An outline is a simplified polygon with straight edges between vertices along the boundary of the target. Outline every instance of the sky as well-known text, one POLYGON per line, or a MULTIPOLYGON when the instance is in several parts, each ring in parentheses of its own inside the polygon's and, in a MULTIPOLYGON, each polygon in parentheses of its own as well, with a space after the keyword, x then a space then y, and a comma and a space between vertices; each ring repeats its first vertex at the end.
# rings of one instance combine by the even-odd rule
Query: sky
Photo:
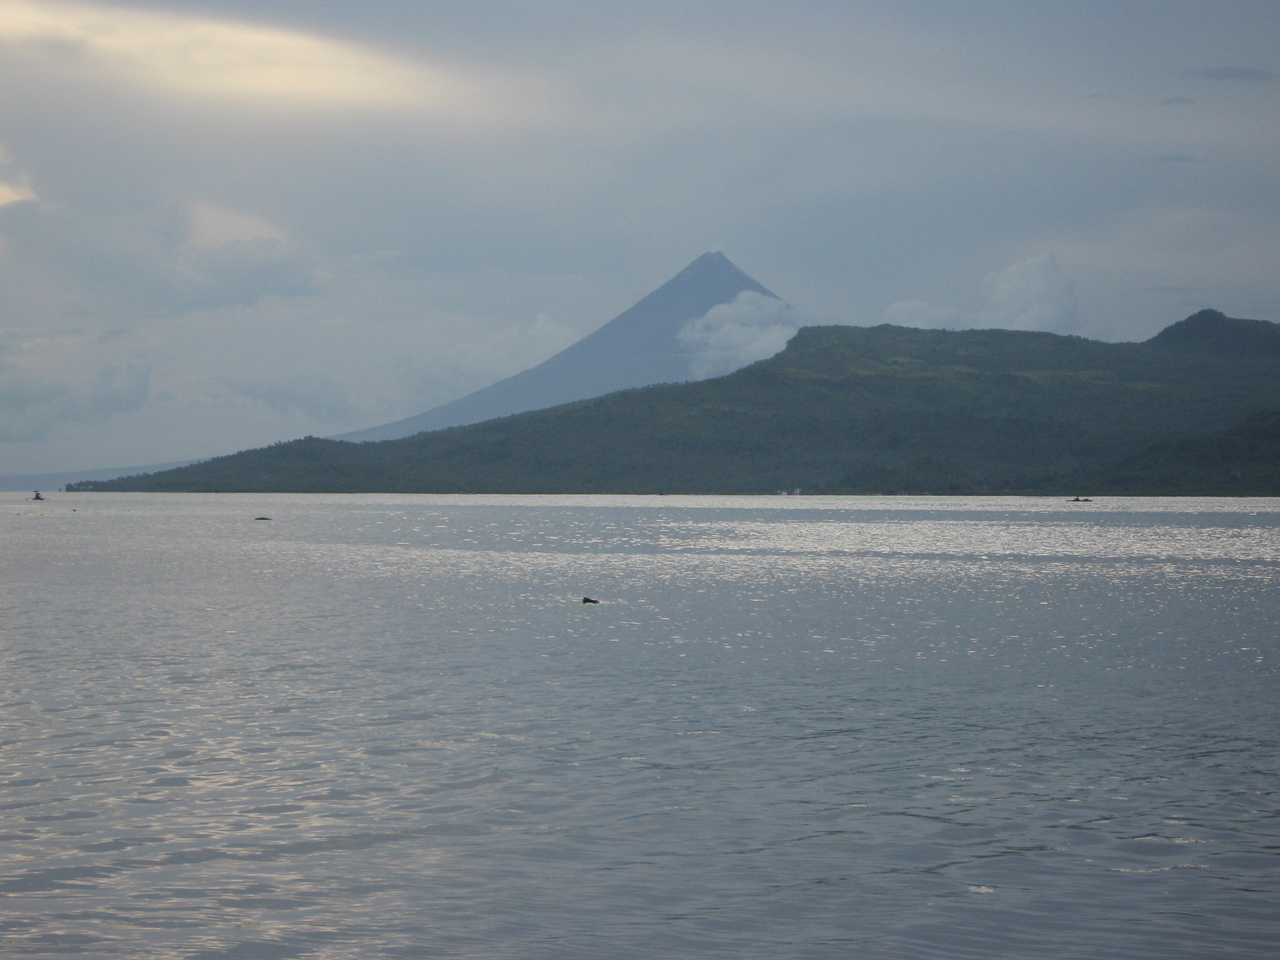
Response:
MULTIPOLYGON (((310 434, 327 436, 419 413, 540 362, 620 313, 706 251, 719 250, 812 323, 1032 329, 1111 340, 1142 340, 1201 308, 1280 322, 1280 2, 994 2, 721 2, 501 0, 158 0, 130 4, 0 0, 0 474, 55 472, 208 457, 310 434)), ((734 338, 703 327, 692 333, 719 349, 734 338)))

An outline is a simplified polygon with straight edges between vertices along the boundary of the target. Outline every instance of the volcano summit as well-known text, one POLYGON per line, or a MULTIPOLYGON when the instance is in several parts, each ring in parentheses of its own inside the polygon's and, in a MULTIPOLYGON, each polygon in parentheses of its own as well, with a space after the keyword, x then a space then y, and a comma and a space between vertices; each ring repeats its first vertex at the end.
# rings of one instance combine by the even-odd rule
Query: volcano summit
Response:
POLYGON ((624 389, 721 375, 780 351, 797 327, 788 317, 788 306, 717 251, 700 256, 669 281, 599 329, 536 366, 429 411, 388 424, 343 434, 335 439, 354 441, 390 440, 600 396, 624 389))

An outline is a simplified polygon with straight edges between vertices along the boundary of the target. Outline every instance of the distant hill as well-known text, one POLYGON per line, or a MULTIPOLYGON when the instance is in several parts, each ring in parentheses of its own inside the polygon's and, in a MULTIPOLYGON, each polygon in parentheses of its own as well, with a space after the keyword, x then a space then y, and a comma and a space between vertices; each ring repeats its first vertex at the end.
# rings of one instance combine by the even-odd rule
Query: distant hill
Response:
POLYGON ((717 251, 700 256, 669 281, 593 333, 536 366, 432 410, 393 423, 343 434, 334 439, 361 441, 388 440, 600 396, 623 389, 693 379, 691 345, 677 336, 689 321, 703 317, 714 307, 729 303, 746 290, 775 300, 776 296, 739 269, 717 251))
POLYGON ((1277 324, 1259 320, 1231 318, 1216 310, 1203 310, 1184 320, 1167 327, 1148 342, 1153 346, 1185 352, 1189 351, 1218 356, 1259 355, 1280 359, 1280 339, 1277 335, 1277 324))
POLYGON ((1145 494, 1243 492, 1274 494, 1274 445, 1266 446, 1270 419, 1241 427, 1242 420, 1280 407, 1280 325, 1199 313, 1144 343, 1113 344, 1043 333, 996 330, 953 332, 894 327, 803 327, 782 353, 720 378, 628 390, 585 401, 391 441, 357 444, 311 437, 143 477, 79 485, 95 490, 486 492, 674 492, 747 493, 792 490, 859 493, 1087 493, 1092 489, 1145 494), (1220 477, 1251 456, 1260 464, 1247 485, 1222 486, 1220 477), (1254 338, 1247 351, 1234 348, 1241 329, 1254 338))

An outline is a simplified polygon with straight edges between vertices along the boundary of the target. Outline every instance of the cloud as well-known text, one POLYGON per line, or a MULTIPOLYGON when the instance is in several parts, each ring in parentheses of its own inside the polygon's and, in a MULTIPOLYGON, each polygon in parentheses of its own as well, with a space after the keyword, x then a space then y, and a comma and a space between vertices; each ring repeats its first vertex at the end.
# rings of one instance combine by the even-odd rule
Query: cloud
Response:
POLYGON ((49 426, 59 418, 53 405, 67 396, 70 391, 65 387, 53 384, 33 385, 16 380, 0 381, 0 442, 22 441, 43 439, 47 434, 49 426))
POLYGON ((37 198, 28 185, 21 183, 12 183, 0 181, 0 207, 19 202, 35 200, 37 198))
POLYGON ((937 329, 942 328, 949 329, 968 325, 960 311, 950 308, 937 306, 921 300, 895 302, 889 307, 884 316, 884 322, 897 325, 937 329))
POLYGON ((1256 83, 1269 83, 1275 80, 1275 75, 1272 71, 1236 66, 1223 66, 1214 68, 1181 71, 1180 75, 1187 78, 1223 81, 1232 81, 1256 83))
POLYGON ((976 314, 966 314, 953 308, 941 307, 919 300, 895 302, 886 310, 883 321, 894 324, 930 328, 996 328, 1067 333, 1077 333, 1080 325, 1073 281, 1062 271, 1053 255, 1048 253, 1016 263, 1004 270, 991 272, 983 279, 984 308, 976 314))
POLYGON ((325 423, 341 422, 350 418, 355 412, 344 387, 328 377, 298 376, 282 382, 269 383, 221 377, 215 380, 234 393, 264 406, 282 416, 288 415, 294 408, 313 420, 325 423))
POLYGON ((456 76, 351 44, 298 31, 199 16, 146 11, 119 6, 21 0, 0 0, 0 40, 35 66, 69 74, 112 79, 172 96, 237 101, 261 106, 270 104, 357 107, 384 105, 445 106, 455 102, 461 84, 456 76))
POLYGON ((687 323, 678 333, 678 338, 690 348, 689 365, 692 376, 697 379, 723 375, 746 365, 772 356, 782 350, 801 324, 799 317, 790 305, 776 298, 748 290, 738 294, 732 302, 715 306, 703 316, 687 323))
POLYGON ((1053 238, 1054 250, 1088 279, 1090 312, 1103 307, 1115 320, 1095 328, 1100 335, 1128 340, 1144 338, 1197 310, 1212 307, 1230 315, 1280 320, 1280 294, 1275 283, 1275 264, 1280 261, 1280 238, 1275 229, 1275 208, 1260 198, 1253 208, 1225 210, 1215 205, 1154 205, 1129 210, 1102 229, 1053 238))
POLYGON ((8 151, 0 144, 0 207, 27 201, 34 201, 38 199, 31 187, 29 177, 17 165, 8 151))
POLYGON ((54 383, 33 383, 11 369, 0 372, 0 443, 44 441, 56 425, 70 423, 101 425, 116 415, 133 412, 143 405, 150 391, 151 364, 143 358, 122 365, 109 365, 99 369, 91 384, 79 391, 54 383))
POLYGON ((180 265, 188 270, 191 283, 181 285, 181 308, 184 312, 191 309, 233 305, 249 306, 268 296, 297 296, 312 293, 317 289, 315 278, 309 263, 280 241, 271 239, 235 240, 215 247, 199 249, 181 259, 180 265))
POLYGON ((296 296, 316 290, 315 270, 308 256, 286 240, 282 231, 253 216, 204 204, 184 205, 157 201, 130 209, 114 209, 93 204, 67 203, 52 206, 33 201, 0 206, 0 289, 30 287, 35 277, 73 311, 89 310, 106 317, 170 316, 228 305, 250 305, 270 296, 296 296))
POLYGON ((265 240, 283 242, 287 239, 283 231, 272 223, 250 212, 233 209, 206 202, 198 202, 190 205, 187 212, 188 222, 187 244, 198 249, 215 248, 236 242, 265 240))
POLYGON ((138 408, 145 400, 149 391, 151 365, 148 361, 140 359, 125 365, 123 369, 114 364, 100 369, 95 383, 82 404, 83 416, 91 422, 102 422, 115 414, 129 412, 138 408))
POLYGON ((1064 274, 1053 255, 1049 253, 1014 264, 1005 270, 988 274, 983 280, 983 292, 986 304, 979 318, 988 326, 1009 329, 1048 331, 1061 333, 1074 332, 1078 325, 1077 306, 1073 281, 1064 274))

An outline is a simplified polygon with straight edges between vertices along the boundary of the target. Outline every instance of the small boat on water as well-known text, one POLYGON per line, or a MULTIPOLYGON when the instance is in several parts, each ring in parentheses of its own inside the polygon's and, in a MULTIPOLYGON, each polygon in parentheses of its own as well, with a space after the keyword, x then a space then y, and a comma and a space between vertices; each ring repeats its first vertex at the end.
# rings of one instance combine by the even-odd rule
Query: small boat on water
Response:
POLYGON ((41 501, 45 499, 41 494, 39 490, 35 490, 32 498, 30 499, 37 501, 41 501))
POLYGON ((1077 496, 1067 501, 1067 502, 1080 503, 1089 503, 1094 502, 1089 498, 1082 498, 1077 496))

